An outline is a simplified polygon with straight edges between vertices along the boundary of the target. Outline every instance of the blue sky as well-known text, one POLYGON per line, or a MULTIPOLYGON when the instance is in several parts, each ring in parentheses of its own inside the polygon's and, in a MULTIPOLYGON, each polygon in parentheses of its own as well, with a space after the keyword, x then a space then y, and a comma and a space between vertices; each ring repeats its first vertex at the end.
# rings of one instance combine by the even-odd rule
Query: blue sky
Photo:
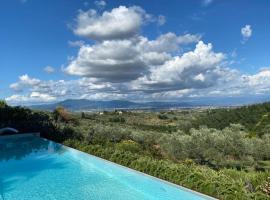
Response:
POLYGON ((234 97, 239 98, 267 98, 270 88, 270 63, 269 59, 270 29, 270 2, 266 0, 256 1, 195 0, 183 1, 175 0, 167 1, 163 0, 149 1, 136 0, 106 1, 67 0, 48 0, 44 1, 30 0, 5 0, 0 2, 0 23, 1 27, 0 36, 0 98, 4 99, 11 104, 28 104, 53 102, 69 98, 106 99, 126 99, 136 101, 162 100, 167 101, 191 100, 234 97))

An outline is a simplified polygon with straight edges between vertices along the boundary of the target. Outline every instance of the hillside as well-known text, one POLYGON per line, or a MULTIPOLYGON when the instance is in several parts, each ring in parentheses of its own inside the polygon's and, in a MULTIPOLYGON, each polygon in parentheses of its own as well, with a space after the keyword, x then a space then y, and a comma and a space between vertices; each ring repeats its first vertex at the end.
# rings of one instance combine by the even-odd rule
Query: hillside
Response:
POLYGON ((73 113, 63 108, 59 108, 51 112, 36 111, 19 107, 11 107, 2 102, 0 106, 0 127, 13 127, 23 132, 40 132, 42 137, 52 140, 120 164, 169 181, 224 200, 245 199, 269 199, 270 194, 268 190, 270 171, 270 145, 269 112, 269 103, 260 104, 231 109, 188 110, 152 112, 135 111, 109 112, 73 113))
POLYGON ((270 124, 270 102, 266 102, 268 103, 257 104, 244 106, 238 108, 230 109, 217 109, 209 110, 201 115, 195 122, 194 125, 196 124, 196 127, 199 127, 201 125, 205 125, 208 127, 219 129, 222 129, 228 126, 233 123, 236 123, 244 125, 244 127, 248 129, 248 130, 261 135, 263 134, 263 130, 269 128, 270 124))

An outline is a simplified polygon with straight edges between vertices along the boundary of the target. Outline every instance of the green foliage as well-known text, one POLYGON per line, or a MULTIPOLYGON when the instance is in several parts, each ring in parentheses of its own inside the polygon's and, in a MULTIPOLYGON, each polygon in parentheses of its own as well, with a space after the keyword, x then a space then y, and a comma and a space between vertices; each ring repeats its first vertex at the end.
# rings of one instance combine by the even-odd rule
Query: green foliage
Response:
POLYGON ((142 149, 141 145, 136 142, 135 142, 132 140, 123 140, 115 146, 117 147, 115 148, 125 151, 129 151, 133 153, 137 153, 142 151, 142 149))
POLYGON ((33 111, 22 107, 11 107, 0 101, 0 127, 13 127, 23 132, 41 132, 42 137, 61 142, 78 149, 146 173, 222 199, 269 199, 267 178, 270 172, 270 120, 269 115, 270 103, 231 109, 172 111, 159 113, 130 111, 122 112, 85 113, 70 113, 63 108, 57 108, 53 113, 33 111))
POLYGON ((8 106, 7 105, 5 101, 4 100, 0 100, 0 108, 4 108, 8 106))
POLYGON ((243 126, 239 125, 231 125, 231 126, 221 130, 204 128, 196 129, 191 129, 190 135, 182 134, 176 134, 164 135, 160 138, 159 143, 163 152, 170 158, 177 160, 182 160, 190 158, 200 164, 205 164, 216 169, 223 167, 244 168, 255 165, 258 160, 270 160, 270 143, 269 136, 263 136, 263 138, 252 137, 248 137, 248 133, 245 132, 243 126))
POLYGON ((157 124, 153 125, 143 124, 137 124, 136 127, 137 127, 141 130, 148 131, 166 132, 171 133, 177 131, 177 127, 172 125, 161 125, 157 124))
POLYGON ((59 142, 61 142, 69 138, 78 139, 82 137, 80 133, 75 131, 75 130, 72 126, 67 124, 55 123, 51 114, 46 112, 34 111, 26 108, 20 107, 13 107, 6 105, 4 106, 0 106, 0 127, 12 127, 16 129, 20 132, 28 133, 33 132, 40 132, 41 136, 59 142))
POLYGON ((160 114, 159 113, 158 118, 162 120, 166 120, 170 118, 166 115, 164 114, 160 114))
POLYGON ((0 127, 12 127, 20 131, 21 132, 39 132, 42 134, 55 131, 54 127, 51 121, 50 122, 50 118, 46 113, 40 112, 36 112, 29 109, 24 108, 20 107, 11 107, 4 104, 4 106, 0 106, 0 127))
POLYGON ((125 118, 119 116, 115 116, 109 119, 110 122, 123 123, 126 121, 125 118))
POLYGON ((86 116, 84 112, 81 113, 81 118, 84 119, 86 118, 86 116))
POLYGON ((264 103, 262 104, 258 104, 247 106, 243 106, 238 108, 232 109, 213 109, 203 113, 195 120, 193 122, 194 126, 197 127, 204 125, 211 128, 222 129, 226 128, 228 126, 233 123, 236 123, 244 125, 247 129, 248 130, 254 132, 260 136, 264 133, 263 132, 262 130, 265 126, 270 124, 270 103, 264 103))
POLYGON ((112 127, 98 124, 99 125, 94 125, 91 127, 90 128, 89 132, 85 134, 85 138, 89 143, 96 144, 103 144, 109 142, 120 142, 121 140, 128 139, 128 135, 129 135, 128 131, 124 129, 119 127, 117 128, 112 127))

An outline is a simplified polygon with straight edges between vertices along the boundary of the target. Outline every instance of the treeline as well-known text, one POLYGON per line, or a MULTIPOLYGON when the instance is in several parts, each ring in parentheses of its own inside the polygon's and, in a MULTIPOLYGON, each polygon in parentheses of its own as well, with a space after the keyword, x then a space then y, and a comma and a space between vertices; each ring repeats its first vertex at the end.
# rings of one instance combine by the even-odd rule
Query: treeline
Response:
POLYGON ((270 133, 270 103, 263 103, 259 104, 244 106, 238 108, 228 109, 226 108, 209 110, 205 112, 199 117, 194 121, 194 126, 197 127, 202 126, 206 126, 210 128, 215 128, 220 130, 227 127, 232 123, 236 124, 240 124, 244 126, 248 131, 254 134, 261 136, 266 132, 270 133))

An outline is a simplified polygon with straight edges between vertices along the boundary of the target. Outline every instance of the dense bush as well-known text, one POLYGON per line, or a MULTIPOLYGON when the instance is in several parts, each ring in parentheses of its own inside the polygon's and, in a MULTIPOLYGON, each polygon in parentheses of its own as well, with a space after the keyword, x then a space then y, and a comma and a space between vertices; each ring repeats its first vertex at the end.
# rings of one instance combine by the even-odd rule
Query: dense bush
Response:
POLYGON ((1 102, 0 111, 0 127, 12 127, 19 130, 21 132, 39 132, 42 134, 52 133, 55 132, 55 127, 52 122, 49 115, 43 112, 32 111, 32 110, 20 107, 12 107, 5 105, 1 102))
POLYGON ((248 133, 244 131, 243 125, 231 125, 230 127, 220 130, 205 128, 195 129, 191 129, 190 135, 182 134, 181 135, 177 134, 165 135, 160 138, 160 144, 162 149, 168 156, 177 160, 181 160, 189 158, 193 159, 200 164, 206 164, 214 168, 227 167, 232 167, 241 168, 254 165, 259 160, 270 160, 270 135, 265 135, 261 138, 255 137, 248 137, 248 133))
POLYGON ((163 114, 159 114, 158 117, 159 119, 164 120, 165 120, 169 119, 167 115, 163 114))
POLYGON ((40 132, 41 136, 59 142, 63 141, 70 138, 77 139, 81 138, 81 132, 76 132, 72 125, 74 124, 67 124, 66 122, 63 124, 60 123, 58 118, 53 118, 52 116, 56 117, 50 113, 43 112, 39 111, 34 111, 26 108, 20 107, 13 107, 9 106, 2 102, 0 102, 0 128, 5 127, 11 127, 16 129, 23 133, 27 133, 40 132))
POLYGON ((141 145, 136 142, 132 140, 124 140, 122 141, 116 145, 116 148, 124 151, 128 151, 134 153, 138 153, 142 151, 142 149, 141 145))
POLYGON ((117 116, 110 118, 109 122, 110 121, 111 122, 115 122, 124 123, 125 122, 125 118, 118 116, 117 116))
POLYGON ((128 139, 129 133, 126 129, 118 127, 119 128, 116 128, 104 125, 97 124, 90 127, 88 133, 85 134, 85 140, 93 144, 103 144, 107 142, 120 142, 121 140, 128 139))

